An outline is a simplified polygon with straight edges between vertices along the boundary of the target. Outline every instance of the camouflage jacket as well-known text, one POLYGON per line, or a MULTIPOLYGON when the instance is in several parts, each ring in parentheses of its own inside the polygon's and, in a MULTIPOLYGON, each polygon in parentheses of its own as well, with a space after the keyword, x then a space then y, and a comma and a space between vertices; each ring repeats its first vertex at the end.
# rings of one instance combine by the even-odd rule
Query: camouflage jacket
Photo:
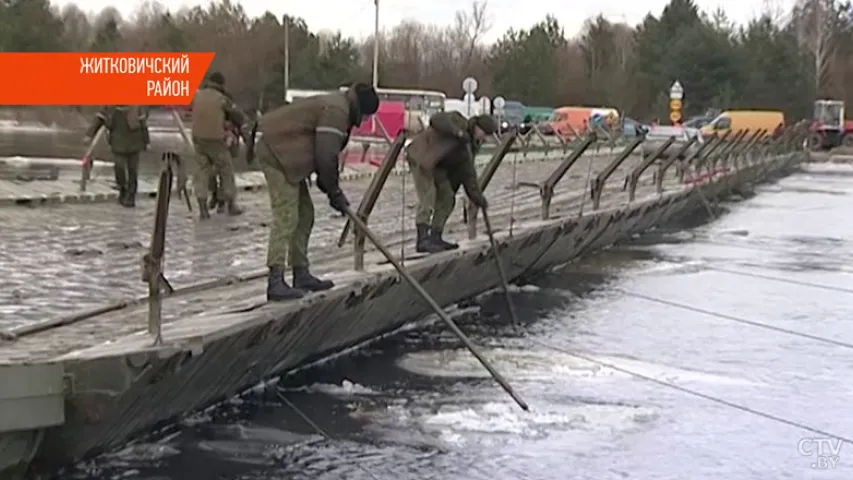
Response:
POLYGON ((469 197, 477 194, 482 195, 478 182, 474 159, 480 148, 478 142, 471 140, 469 121, 458 112, 444 112, 433 115, 430 119, 430 124, 427 129, 416 135, 407 149, 407 155, 420 169, 429 174, 440 174, 457 180, 463 185, 469 197))
POLYGON ((150 138, 147 123, 147 115, 142 107, 133 105, 129 106, 105 106, 97 114, 87 130, 87 136, 93 137, 101 127, 106 128, 108 133, 108 143, 114 153, 123 154, 137 153, 145 149, 150 142, 150 138))
POLYGON ((235 105, 226 91, 219 85, 207 82, 195 95, 192 105, 192 138, 206 140, 225 140, 225 131, 223 127, 227 121, 239 126, 243 126, 246 118, 242 111, 235 105))
POLYGON ((257 154, 261 160, 282 169, 290 183, 297 184, 322 167, 318 162, 328 162, 327 152, 333 152, 335 164, 338 154, 343 150, 348 142, 352 128, 361 122, 360 112, 353 96, 350 92, 337 92, 328 94, 297 99, 291 103, 271 110, 260 118, 258 131, 263 135, 257 154))

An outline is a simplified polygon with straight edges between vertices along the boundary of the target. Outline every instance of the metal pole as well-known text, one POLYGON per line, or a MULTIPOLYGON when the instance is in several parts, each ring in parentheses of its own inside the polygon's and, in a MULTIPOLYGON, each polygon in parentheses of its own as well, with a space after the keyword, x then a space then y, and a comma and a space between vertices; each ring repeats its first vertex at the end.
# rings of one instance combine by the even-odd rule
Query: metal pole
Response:
POLYGON ((82 168, 81 175, 80 191, 85 193, 88 181, 89 180, 94 160, 92 156, 94 150, 106 130, 103 126, 98 129, 87 148, 82 158, 81 165, 82 168))
POLYGON ((284 97, 285 103, 287 100, 287 93, 289 89, 289 61, 290 57, 289 52, 289 26, 290 20, 286 15, 284 18, 284 97))
POLYGON ((511 319, 514 325, 520 325, 509 288, 509 281, 503 266, 497 244, 495 240, 490 220, 486 209, 481 210, 484 223, 493 253, 494 258, 501 282, 511 319))
POLYGON ((500 373, 496 371, 475 346, 436 302, 423 287, 393 256, 359 216, 349 208, 345 208, 345 214, 355 227, 359 229, 367 237, 398 272, 446 324, 490 374, 495 380, 512 398, 524 411, 530 410, 527 403, 518 395, 500 373))
POLYGON ((374 88, 378 88, 378 74, 379 52, 379 0, 375 0, 374 34, 373 64, 372 83, 374 88))

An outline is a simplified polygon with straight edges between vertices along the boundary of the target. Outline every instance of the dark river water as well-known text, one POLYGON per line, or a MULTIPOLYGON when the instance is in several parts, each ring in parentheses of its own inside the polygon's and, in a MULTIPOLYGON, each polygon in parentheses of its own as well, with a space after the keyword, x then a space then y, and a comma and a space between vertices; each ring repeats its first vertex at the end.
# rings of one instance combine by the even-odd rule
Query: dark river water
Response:
POLYGON ((509 479, 759 480, 853 478, 853 447, 827 435, 853 438, 853 276, 853 222, 853 166, 811 166, 809 171, 761 188, 759 197, 725 206, 729 212, 716 221, 690 229, 664 229, 513 289, 521 326, 512 326, 501 294, 486 294, 456 312, 457 320, 532 407, 530 413, 519 410, 444 327, 434 326, 401 332, 362 351, 236 398, 208 411, 192 415, 172 429, 61 474, 62 479, 211 479, 234 480, 311 479, 509 479), (330 437, 324 438, 288 405, 290 401, 330 437))

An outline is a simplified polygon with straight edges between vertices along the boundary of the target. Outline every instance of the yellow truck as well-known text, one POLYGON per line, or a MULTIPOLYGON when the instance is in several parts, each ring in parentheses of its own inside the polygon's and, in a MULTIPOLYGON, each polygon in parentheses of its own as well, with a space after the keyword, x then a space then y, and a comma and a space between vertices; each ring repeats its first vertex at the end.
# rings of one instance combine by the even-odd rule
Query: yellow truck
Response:
POLYGON ((784 115, 781 111, 763 110, 728 110, 723 112, 700 130, 703 137, 720 136, 725 134, 730 131, 734 134, 742 130, 746 130, 753 132, 763 129, 767 131, 767 135, 771 136, 778 131, 784 126, 784 115))

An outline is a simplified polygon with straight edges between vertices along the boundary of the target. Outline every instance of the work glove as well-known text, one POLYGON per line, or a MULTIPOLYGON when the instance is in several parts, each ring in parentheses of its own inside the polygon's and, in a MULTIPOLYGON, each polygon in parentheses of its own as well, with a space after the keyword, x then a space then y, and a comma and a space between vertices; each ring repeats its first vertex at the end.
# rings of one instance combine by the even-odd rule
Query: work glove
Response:
POLYGON ((339 189, 332 194, 327 194, 329 199, 330 205, 331 207, 342 214, 346 215, 346 210, 349 208, 350 204, 348 200, 342 190, 339 189))
POLYGON ((477 194, 470 197, 470 199, 475 206, 482 210, 488 210, 488 203, 485 197, 481 194, 477 194))

